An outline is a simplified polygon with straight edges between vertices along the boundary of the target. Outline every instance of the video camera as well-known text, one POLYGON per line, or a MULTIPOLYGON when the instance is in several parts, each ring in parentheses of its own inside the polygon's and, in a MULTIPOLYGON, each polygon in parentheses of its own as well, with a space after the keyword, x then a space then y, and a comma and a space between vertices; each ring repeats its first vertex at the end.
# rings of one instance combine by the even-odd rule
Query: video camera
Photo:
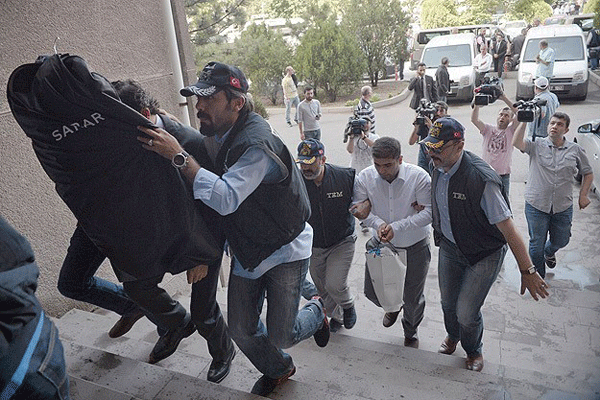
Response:
POLYGON ((520 122, 533 122, 537 118, 541 117, 541 106, 545 106, 547 104, 547 100, 537 98, 527 101, 521 100, 512 105, 518 109, 517 114, 517 120, 520 122))
POLYGON ((493 76, 485 76, 483 80, 481 85, 474 89, 475 94, 474 99, 474 105, 485 106, 494 102, 502 95, 503 91, 503 86, 502 81, 499 77, 493 76))
POLYGON ((432 120, 437 111, 436 105, 432 103, 425 99, 421 99, 419 107, 416 110, 417 116, 415 122, 416 125, 425 125, 425 116, 432 120))
POLYGON ((361 137, 362 135, 367 129, 369 122, 367 119, 361 118, 357 118, 353 116, 349 118, 348 123, 344 132, 344 136, 343 143, 346 143, 350 137, 354 137, 356 136, 361 137))

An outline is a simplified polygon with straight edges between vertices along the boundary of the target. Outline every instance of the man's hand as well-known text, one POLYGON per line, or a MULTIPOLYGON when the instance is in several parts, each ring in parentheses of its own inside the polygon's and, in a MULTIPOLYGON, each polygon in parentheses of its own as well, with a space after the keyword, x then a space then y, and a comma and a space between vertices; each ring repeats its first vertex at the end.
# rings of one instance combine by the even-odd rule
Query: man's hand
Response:
POLYGON ((418 204, 417 200, 410 205, 418 212, 419 212, 425 209, 425 206, 423 205, 418 204))
POLYGON ((579 198, 579 208, 582 209, 586 208, 591 202, 588 196, 589 195, 580 195, 579 198))
POLYGON ((351 206, 349 210, 354 216, 360 220, 367 218, 371 210, 371 204, 369 200, 370 199, 368 199, 364 201, 351 206))
POLYGON ((151 129, 146 127, 138 126, 138 129, 150 137, 149 138, 145 136, 138 136, 137 140, 143 143, 142 147, 147 150, 153 151, 167 159, 172 160, 174 155, 183 151, 183 149, 175 137, 174 137, 164 130, 160 128, 151 129))
POLYGON ((546 282, 542 279, 540 275, 536 272, 535 274, 522 274, 521 283, 521 289, 520 293, 522 296, 527 288, 534 300, 538 301, 538 294, 541 298, 545 298, 550 295, 547 290, 548 286, 546 282))
POLYGON ((394 235, 394 233, 391 225, 384 223, 382 224, 381 224, 377 230, 377 234, 381 242, 389 242, 393 239, 394 235))
POLYGON ((208 266, 206 265, 198 265, 194 267, 193 268, 186 271, 187 279, 188 283, 191 284, 198 282, 208 275, 208 266))

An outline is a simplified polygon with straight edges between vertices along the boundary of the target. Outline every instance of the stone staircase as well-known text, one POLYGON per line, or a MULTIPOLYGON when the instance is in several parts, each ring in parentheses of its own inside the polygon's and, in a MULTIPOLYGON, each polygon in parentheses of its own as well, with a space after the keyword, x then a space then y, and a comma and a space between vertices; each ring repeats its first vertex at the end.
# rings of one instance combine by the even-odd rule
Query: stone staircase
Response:
MULTIPOLYGON (((563 349, 536 351, 536 346, 502 343, 503 361, 495 356, 495 340, 486 338, 486 366, 481 374, 464 369, 464 353, 461 348, 451 357, 434 352, 444 336, 443 326, 434 329, 435 321, 428 320, 420 330, 420 349, 404 348, 400 324, 388 329, 381 327, 382 312, 363 298, 356 302, 359 322, 353 330, 341 330, 333 335, 327 348, 318 348, 311 338, 288 350, 298 370, 292 379, 269 396, 274 399, 329 399, 333 400, 392 399, 444 400, 451 399, 600 399, 600 364, 596 356, 568 352, 563 349)), ((247 393, 260 374, 239 350, 235 359, 230 375, 219 385, 208 382, 205 377, 211 360, 204 341, 197 333, 182 342, 176 353, 154 366, 145 362, 158 337, 154 326, 144 318, 126 336, 111 340, 106 333, 119 316, 102 310, 92 313, 74 309, 56 321, 64 346, 72 384, 71 392, 74 400, 169 399, 257 399, 261 397, 247 393)), ((222 290, 218 297, 220 304, 225 305, 226 291, 222 290)), ((179 294, 178 299, 186 306, 191 299, 179 294)))

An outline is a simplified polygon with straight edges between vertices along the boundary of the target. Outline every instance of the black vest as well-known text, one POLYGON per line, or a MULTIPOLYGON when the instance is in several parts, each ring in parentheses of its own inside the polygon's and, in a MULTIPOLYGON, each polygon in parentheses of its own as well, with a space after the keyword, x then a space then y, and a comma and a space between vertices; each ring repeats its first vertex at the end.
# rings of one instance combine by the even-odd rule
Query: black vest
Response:
MULTIPOLYGON (((450 179, 448 191, 448 202, 451 226, 456 245, 472 266, 496 251, 506 244, 506 240, 500 231, 495 225, 491 225, 480 205, 484 189, 487 182, 498 184, 503 192, 501 179, 495 171, 483 160, 471 152, 464 151, 461 163, 457 171, 450 179)), ((442 235, 439 210, 435 198, 435 190, 440 173, 438 169, 434 169, 432 180, 433 224, 435 242, 438 246, 442 235)))
POLYGON ((288 149, 279 137, 275 135, 270 125, 259 115, 253 112, 246 115, 241 115, 218 153, 215 164, 215 173, 221 176, 251 147, 257 146, 265 151, 280 167, 284 177, 281 181, 273 184, 261 183, 254 192, 243 201, 236 211, 224 217, 224 225, 225 235, 236 257, 244 269, 252 270, 275 251, 295 239, 303 231, 305 222, 310 218, 310 206, 305 186, 302 182, 301 173, 288 149))
POLYGON ((355 222, 353 215, 349 211, 352 199, 355 172, 354 168, 347 168, 326 164, 322 183, 319 187, 311 180, 304 179, 311 205, 311 215, 309 222, 314 230, 313 247, 320 248, 328 248, 338 243, 354 232, 355 222))

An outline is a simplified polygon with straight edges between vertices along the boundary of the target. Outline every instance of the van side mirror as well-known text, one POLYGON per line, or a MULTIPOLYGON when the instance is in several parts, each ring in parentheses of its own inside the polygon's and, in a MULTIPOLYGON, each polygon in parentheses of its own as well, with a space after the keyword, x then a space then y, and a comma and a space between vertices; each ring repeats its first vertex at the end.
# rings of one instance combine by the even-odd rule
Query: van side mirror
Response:
POLYGON ((592 125, 591 123, 587 123, 580 126, 579 127, 577 131, 579 133, 588 133, 592 132, 592 125))

